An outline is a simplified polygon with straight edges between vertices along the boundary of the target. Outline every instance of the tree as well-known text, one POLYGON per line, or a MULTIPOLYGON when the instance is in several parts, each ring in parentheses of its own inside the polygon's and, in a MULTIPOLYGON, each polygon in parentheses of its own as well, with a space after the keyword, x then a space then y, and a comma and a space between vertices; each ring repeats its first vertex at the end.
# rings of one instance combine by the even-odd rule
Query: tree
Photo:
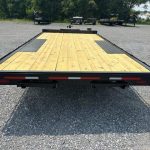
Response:
POLYGON ((115 13, 119 14, 119 16, 123 18, 129 15, 130 14, 132 9, 135 5, 139 5, 146 2, 150 0, 0 0, 0 17, 3 18, 31 18, 34 11, 39 11, 44 12, 47 16, 53 20, 69 18, 76 15, 86 17, 92 17, 103 18, 110 16, 111 13, 115 13))
POLYGON ((3 18, 8 18, 9 16, 9 11, 7 3, 7 0, 0 0, 0 16, 3 18))

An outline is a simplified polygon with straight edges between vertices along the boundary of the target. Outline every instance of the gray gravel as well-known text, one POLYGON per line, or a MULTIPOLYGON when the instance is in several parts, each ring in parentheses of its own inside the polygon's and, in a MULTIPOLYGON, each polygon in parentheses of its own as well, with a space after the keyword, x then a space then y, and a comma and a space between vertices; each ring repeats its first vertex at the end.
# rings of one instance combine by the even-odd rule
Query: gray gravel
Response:
MULTIPOLYGON (((37 149, 45 150, 49 149, 60 150, 76 150, 80 149, 95 150, 132 150, 150 150, 150 87, 131 87, 124 90, 117 88, 99 87, 101 88, 91 89, 90 85, 71 83, 63 83, 59 85, 58 89, 44 88, 28 88, 24 90, 13 86, 0 86, 0 149, 18 149, 22 150, 37 149)), ((91 27, 110 40, 150 65, 150 26, 139 26, 135 28, 127 27, 111 27, 97 25, 99 26, 90 26, 91 27)), ((41 31, 42 28, 62 28, 66 27, 66 24, 62 24, 42 25, 40 26, 29 23, 24 24, 22 23, 0 22, 0 56, 3 56, 41 31)), ((82 26, 85 30, 89 26, 82 26)), ((81 28, 80 25, 73 28, 81 28)))

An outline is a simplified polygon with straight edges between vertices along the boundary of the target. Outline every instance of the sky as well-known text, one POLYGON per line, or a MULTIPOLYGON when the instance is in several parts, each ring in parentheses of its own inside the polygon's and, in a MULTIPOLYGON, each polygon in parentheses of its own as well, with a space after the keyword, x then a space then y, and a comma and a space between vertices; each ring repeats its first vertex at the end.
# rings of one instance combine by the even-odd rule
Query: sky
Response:
MULTIPOLYGON (((136 6, 134 9, 136 10, 142 11, 146 10, 142 7, 144 7, 144 4, 143 4, 139 6, 136 6)), ((147 11, 150 11, 150 2, 146 4, 148 5, 148 7, 147 11)))

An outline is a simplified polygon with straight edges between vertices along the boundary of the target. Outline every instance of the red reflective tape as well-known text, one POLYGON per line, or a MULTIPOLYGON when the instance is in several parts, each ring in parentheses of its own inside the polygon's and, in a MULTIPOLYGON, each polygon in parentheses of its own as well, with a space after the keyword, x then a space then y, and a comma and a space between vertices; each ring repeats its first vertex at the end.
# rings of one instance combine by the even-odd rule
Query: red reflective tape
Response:
POLYGON ((52 80, 68 80, 68 77, 50 77, 47 79, 52 80))
POLYGON ((147 84, 147 82, 142 80, 140 81, 138 81, 135 83, 143 85, 146 84, 147 84))
POLYGON ((81 77, 81 80, 100 80, 102 78, 98 77, 81 77))
POLYGON ((4 79, 11 80, 25 80, 25 77, 21 76, 7 76, 5 77, 4 78, 4 79))
POLYGON ((139 77, 123 77, 122 80, 127 81, 140 81, 142 79, 139 77))
POLYGON ((6 84, 10 82, 7 80, 0 80, 0 84, 6 84))

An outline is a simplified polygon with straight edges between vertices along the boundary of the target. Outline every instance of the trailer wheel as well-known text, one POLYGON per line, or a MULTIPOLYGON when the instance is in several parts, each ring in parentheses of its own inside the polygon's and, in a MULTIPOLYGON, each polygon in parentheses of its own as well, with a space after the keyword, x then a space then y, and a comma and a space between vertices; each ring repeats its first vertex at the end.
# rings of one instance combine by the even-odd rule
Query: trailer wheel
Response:
POLYGON ((21 88, 23 89, 27 89, 25 88, 27 87, 22 85, 21 88))
POLYGON ((121 89, 126 89, 127 87, 127 85, 123 85, 122 84, 121 89))
POLYGON ((109 26, 112 26, 113 24, 114 23, 109 23, 109 26))
POLYGON ((122 22, 118 24, 121 26, 124 24, 122 22))

